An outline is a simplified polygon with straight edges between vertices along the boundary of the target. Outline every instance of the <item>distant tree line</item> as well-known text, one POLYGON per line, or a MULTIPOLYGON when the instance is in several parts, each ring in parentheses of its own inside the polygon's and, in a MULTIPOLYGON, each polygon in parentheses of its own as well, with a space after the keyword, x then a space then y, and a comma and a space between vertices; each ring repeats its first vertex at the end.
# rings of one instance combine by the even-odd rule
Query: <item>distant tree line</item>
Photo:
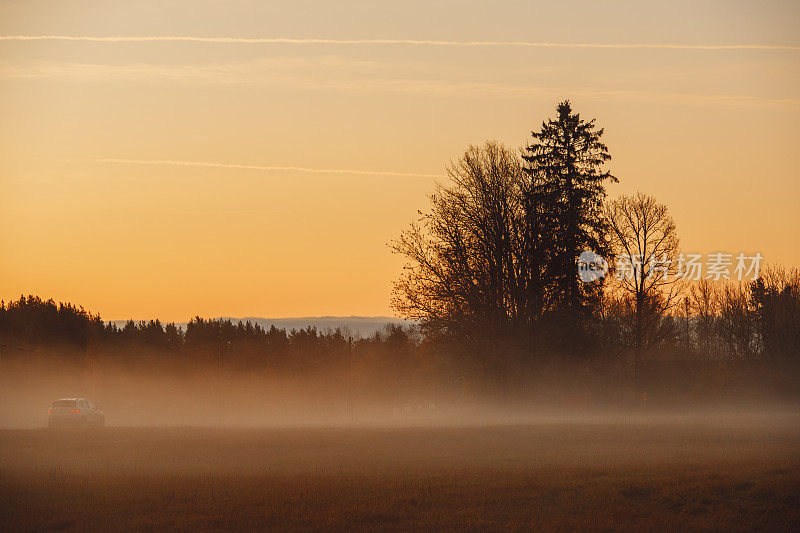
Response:
MULTIPOLYGON (((268 329, 248 321, 235 323, 228 319, 206 319, 196 316, 183 329, 172 323, 163 324, 158 320, 136 322, 130 320, 122 326, 104 322, 101 317, 71 303, 59 303, 30 295, 6 303, 0 301, 0 344, 4 344, 8 355, 16 355, 10 350, 25 349, 19 355, 24 358, 29 352, 53 356, 134 358, 143 356, 170 359, 186 365, 217 365, 222 357, 226 366, 246 370, 263 369, 271 365, 292 365, 313 362, 344 351, 352 335, 341 328, 319 331, 314 327, 287 330, 273 326, 268 329)), ((419 342, 409 328, 388 323, 385 328, 366 338, 356 337, 355 342, 357 349, 366 349, 387 359, 405 360, 419 342)))

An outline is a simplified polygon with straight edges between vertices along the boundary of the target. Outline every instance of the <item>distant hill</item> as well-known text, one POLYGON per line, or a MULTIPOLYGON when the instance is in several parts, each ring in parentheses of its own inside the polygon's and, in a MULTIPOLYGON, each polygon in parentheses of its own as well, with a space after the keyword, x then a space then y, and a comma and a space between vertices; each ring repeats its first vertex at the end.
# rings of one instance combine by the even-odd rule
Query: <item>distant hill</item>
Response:
MULTIPOLYGON (((250 321, 268 330, 273 324, 276 328, 289 330, 300 329, 312 326, 319 330, 340 328, 347 329, 355 336, 367 337, 382 329, 388 324, 410 324, 410 322, 396 317, 380 316, 365 317, 361 316, 346 316, 342 317, 332 316, 319 316, 313 317, 270 318, 256 317, 217 317, 226 320, 230 319, 233 323, 250 321)), ((115 320, 110 322, 123 327, 127 320, 115 320)), ((177 323, 175 324, 185 330, 187 323, 177 323)))

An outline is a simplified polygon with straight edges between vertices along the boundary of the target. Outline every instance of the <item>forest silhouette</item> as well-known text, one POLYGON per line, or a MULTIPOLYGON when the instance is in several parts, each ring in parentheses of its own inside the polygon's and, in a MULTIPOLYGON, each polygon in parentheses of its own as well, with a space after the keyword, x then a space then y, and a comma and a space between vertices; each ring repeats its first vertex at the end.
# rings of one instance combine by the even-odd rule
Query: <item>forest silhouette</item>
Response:
POLYGON ((493 142, 468 147, 460 158, 447 167, 448 184, 438 184, 430 197, 430 207, 389 245, 407 264, 393 288, 392 305, 411 325, 387 324, 386 329, 364 339, 343 328, 333 330, 264 328, 250 322, 195 317, 183 328, 156 319, 116 325, 77 305, 27 296, 0 305, 0 345, 2 359, 20 361, 42 357, 61 357, 77 361, 150 359, 168 363, 175 369, 217 367, 251 373, 282 366, 312 366, 345 353, 363 361, 382 382, 408 381, 410 375, 440 384, 474 383, 473 389, 512 394, 559 375, 562 390, 596 390, 599 397, 625 390, 635 396, 658 388, 660 382, 713 381, 708 375, 746 378, 775 393, 797 397, 800 362, 800 270, 775 265, 762 268, 758 279, 684 282, 676 277, 675 266, 680 252, 678 231, 667 207, 645 193, 608 199, 605 185, 618 181, 605 166, 611 158, 595 120, 584 121, 567 100, 558 104, 555 116, 542 122, 527 146, 517 149, 493 142), (608 260, 609 273, 589 282, 581 279, 575 261, 586 249, 608 260), (615 278, 614 259, 622 255, 662 258, 667 266, 642 265, 627 277, 615 278))

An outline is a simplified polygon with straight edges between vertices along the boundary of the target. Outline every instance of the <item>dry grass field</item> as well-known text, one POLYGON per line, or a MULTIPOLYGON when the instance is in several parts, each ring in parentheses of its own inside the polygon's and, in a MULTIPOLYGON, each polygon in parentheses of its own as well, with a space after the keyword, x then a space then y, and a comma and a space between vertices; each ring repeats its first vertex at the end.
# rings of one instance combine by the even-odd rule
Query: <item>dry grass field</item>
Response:
POLYGON ((0 430, 0 527, 5 530, 199 530, 267 528, 290 529, 557 529, 657 529, 790 530, 800 525, 800 417, 784 416, 712 419, 630 418, 473 427, 394 427, 266 429, 202 428, 136 428, 114 427, 93 431, 0 430))

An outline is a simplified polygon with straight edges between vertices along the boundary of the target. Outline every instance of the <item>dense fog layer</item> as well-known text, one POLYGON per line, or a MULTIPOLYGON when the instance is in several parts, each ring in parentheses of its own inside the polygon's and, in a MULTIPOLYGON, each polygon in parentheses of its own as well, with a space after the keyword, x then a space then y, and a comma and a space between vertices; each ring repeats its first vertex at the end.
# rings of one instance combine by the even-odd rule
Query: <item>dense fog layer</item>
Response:
POLYGON ((358 360, 350 367, 346 358, 335 360, 319 368, 267 368, 255 373, 210 366, 188 371, 148 360, 131 363, 67 361, 42 358, 2 361, 0 379, 0 428, 32 428, 46 426, 50 402, 63 397, 88 397, 104 412, 108 426, 321 426, 351 424, 368 425, 449 425, 504 424, 573 420, 601 421, 610 416, 631 419, 656 414, 680 417, 736 417, 751 413, 797 413, 797 405, 790 396, 773 395, 762 374, 753 375, 750 383, 739 381, 713 386, 719 377, 688 386, 680 375, 651 375, 640 391, 614 381, 608 376, 579 376, 567 369, 521 380, 529 385, 499 390, 464 374, 417 377, 371 373, 358 360))

